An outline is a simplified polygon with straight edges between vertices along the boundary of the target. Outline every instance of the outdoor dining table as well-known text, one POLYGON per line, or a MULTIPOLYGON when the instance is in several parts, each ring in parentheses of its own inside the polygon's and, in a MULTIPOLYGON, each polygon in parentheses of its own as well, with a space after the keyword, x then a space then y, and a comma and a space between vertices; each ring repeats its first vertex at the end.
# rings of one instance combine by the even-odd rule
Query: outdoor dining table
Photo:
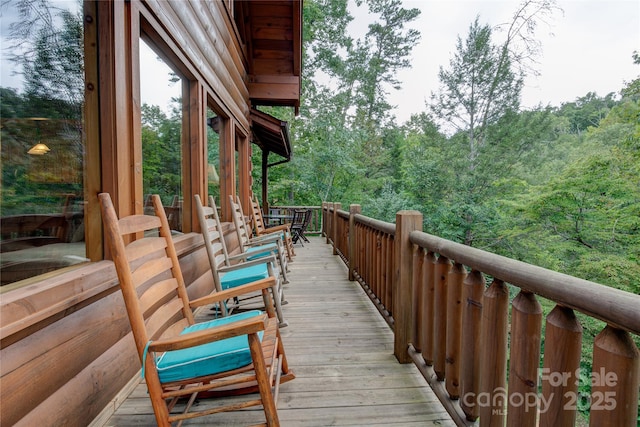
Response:
POLYGON ((266 215, 264 216, 266 220, 268 220, 270 224, 273 224, 277 222, 278 226, 289 222, 293 219, 293 215, 277 214, 269 214, 271 215, 266 215))

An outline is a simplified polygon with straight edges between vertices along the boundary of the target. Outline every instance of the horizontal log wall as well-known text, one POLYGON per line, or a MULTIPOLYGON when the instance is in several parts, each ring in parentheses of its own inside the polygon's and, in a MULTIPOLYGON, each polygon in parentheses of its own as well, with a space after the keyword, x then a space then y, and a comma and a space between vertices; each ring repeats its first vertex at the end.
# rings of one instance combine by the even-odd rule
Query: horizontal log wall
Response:
MULTIPOLYGON (((136 374, 140 366, 112 261, 102 261, 84 266, 31 286, 18 289, 3 295, 0 305, 2 324, 0 329, 2 370, 0 393, 1 402, 0 425, 79 426, 88 425, 136 374)), ((194 298, 211 293, 215 287, 200 234, 192 233, 175 238, 190 297, 194 298)), ((233 251, 237 251, 237 239, 233 228, 226 224, 227 243, 233 251)))
MULTIPOLYGON (((398 213, 396 224, 384 223, 358 214, 340 210, 338 205, 324 203, 323 212, 326 236, 338 236, 338 230, 346 224, 358 250, 349 252, 350 275, 357 279, 386 318, 391 318, 396 338, 395 355, 403 363, 409 356, 423 374, 458 425, 471 425, 479 419, 479 426, 574 426, 578 407, 589 405, 591 426, 636 426, 640 383, 640 353, 630 334, 640 335, 640 296, 517 261, 426 234, 421 231, 421 216, 418 212, 404 211, 398 213), (582 329, 575 312, 604 321, 606 325, 596 338, 592 352, 593 373, 579 373, 582 344, 582 329), (580 400, 578 384, 589 376, 592 385, 588 403, 580 400), (557 305, 544 320, 538 296, 554 301, 557 305), (393 272, 389 293, 382 272, 388 269, 393 272), (402 254, 385 251, 385 239, 394 239, 393 250, 402 254), (511 304, 508 284, 515 286, 517 293, 511 304), (542 321, 546 322, 545 335, 541 335, 542 321), (413 231, 406 230, 413 223, 413 231)), ((336 237, 329 241, 338 247, 342 244, 336 237)))
MULTIPOLYGON (((2 296, 0 307, 2 347, 0 351, 2 370, 0 397, 2 404, 0 425, 87 425, 131 379, 140 368, 114 267, 110 260, 89 264, 40 283, 12 291, 2 296)), ((181 263, 190 292, 195 297, 209 293, 214 289, 207 256, 202 246, 202 235, 192 233, 178 237, 176 244, 180 249, 181 263)))

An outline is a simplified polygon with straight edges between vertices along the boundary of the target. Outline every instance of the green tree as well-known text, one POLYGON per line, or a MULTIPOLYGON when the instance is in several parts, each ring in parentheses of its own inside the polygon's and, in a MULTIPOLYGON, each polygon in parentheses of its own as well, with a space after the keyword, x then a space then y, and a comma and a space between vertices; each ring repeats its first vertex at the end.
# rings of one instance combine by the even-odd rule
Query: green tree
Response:
MULTIPOLYGON (((397 78, 397 72, 411 66, 410 55, 413 48, 420 39, 420 33, 417 29, 406 28, 406 25, 415 20, 420 15, 420 10, 415 8, 411 9, 403 9, 401 0, 367 0, 370 13, 380 18, 370 24, 364 40, 358 42, 356 47, 346 62, 354 67, 358 81, 354 88, 353 95, 356 102, 356 124, 365 128, 385 123, 388 119, 388 113, 392 107, 387 101, 388 88, 400 89, 401 83, 397 78)), ((361 5, 364 0, 358 0, 356 4, 361 5)))
POLYGON ((476 165, 479 150, 486 144, 486 131, 489 124, 495 123, 509 111, 518 111, 522 82, 511 69, 510 59, 501 55, 501 50, 493 44, 491 39, 492 31, 488 25, 481 26, 478 17, 469 27, 468 36, 464 42, 458 37, 455 53, 448 70, 441 67, 439 73, 441 87, 438 93, 433 93, 431 109, 434 115, 448 126, 452 126, 457 131, 466 133, 469 147, 469 169, 473 170, 476 165))
POLYGON ((504 228, 503 235, 511 248, 511 255, 531 263, 637 293, 640 289, 640 258, 640 158, 639 154, 640 140, 636 134, 640 116, 640 104, 636 101, 624 101, 613 108, 597 127, 588 128, 585 145, 589 148, 576 160, 571 161, 562 172, 541 185, 521 187, 520 195, 502 199, 504 210, 502 226, 512 225, 511 229, 504 228))
MULTIPOLYGON (((456 174, 450 198, 450 209, 458 214, 447 218, 458 220, 452 223, 456 229, 463 230, 462 242, 469 245, 477 244, 479 234, 491 230, 496 220, 496 209, 490 202, 496 190, 495 181, 504 175, 503 171, 510 168, 532 140, 522 132, 517 136, 512 129, 525 129, 513 122, 522 119, 518 114, 523 77, 528 73, 533 73, 532 61, 539 52, 540 45, 535 41, 534 32, 538 22, 544 22, 556 7, 554 1, 538 0, 526 0, 518 7, 510 23, 497 29, 507 28, 502 44, 495 44, 493 40, 493 29, 487 25, 480 25, 478 17, 470 26, 467 37, 464 41, 458 36, 456 51, 447 70, 441 67, 439 75, 441 85, 438 92, 433 93, 430 108, 435 118, 445 127, 457 134, 447 142, 451 149, 450 165, 455 168, 456 174)), ((485 235, 482 240, 491 240, 485 235)))
POLYGON ((182 195, 181 188, 181 147, 180 143, 181 121, 179 113, 174 114, 170 119, 158 106, 150 106, 144 103, 141 108, 142 116, 142 144, 143 166, 143 189, 146 194, 160 194, 164 204, 170 205, 174 195, 182 195))
POLYGON ((578 98, 572 102, 563 103, 560 108, 560 114, 568 118, 570 131, 580 135, 590 127, 597 127, 602 119, 606 116, 612 107, 616 104, 615 93, 610 93, 603 98, 599 97, 595 92, 590 92, 586 95, 578 98))
POLYGON ((292 162, 297 171, 286 178, 296 196, 296 204, 302 198, 319 201, 329 199, 356 203, 372 192, 380 191, 387 181, 392 182, 397 170, 393 166, 393 157, 397 150, 398 134, 392 130, 386 131, 383 124, 390 121, 388 114, 391 108, 386 100, 387 90, 398 85, 395 75, 398 70, 409 65, 408 59, 411 47, 417 40, 418 32, 403 27, 418 15, 417 9, 403 9, 399 0, 371 0, 366 2, 370 10, 377 18, 363 40, 356 40, 347 33, 348 24, 353 18, 349 12, 346 1, 316 1, 305 2, 304 24, 305 32, 304 46, 305 64, 301 105, 301 118, 294 121, 292 129, 296 142, 296 155, 292 162))

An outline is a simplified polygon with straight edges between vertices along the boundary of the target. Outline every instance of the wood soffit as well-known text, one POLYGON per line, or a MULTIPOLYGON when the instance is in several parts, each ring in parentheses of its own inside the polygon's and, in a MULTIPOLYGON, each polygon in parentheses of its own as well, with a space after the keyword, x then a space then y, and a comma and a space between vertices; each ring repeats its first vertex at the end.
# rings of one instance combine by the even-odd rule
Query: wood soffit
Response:
POLYGON ((298 114, 300 96, 302 45, 302 0, 263 0, 245 1, 237 0, 234 5, 238 29, 246 46, 248 61, 248 85, 249 95, 252 105, 266 105, 293 106, 298 114))

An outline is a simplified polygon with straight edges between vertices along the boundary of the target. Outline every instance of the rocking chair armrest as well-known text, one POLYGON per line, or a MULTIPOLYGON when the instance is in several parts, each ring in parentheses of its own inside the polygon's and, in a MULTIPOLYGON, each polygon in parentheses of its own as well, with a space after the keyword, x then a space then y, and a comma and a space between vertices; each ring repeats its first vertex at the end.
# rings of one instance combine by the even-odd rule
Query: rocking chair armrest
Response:
MULTIPOLYGON (((222 273, 232 271, 249 267, 261 264, 274 263, 276 262, 276 258, 273 254, 268 256, 266 256, 250 260, 251 261, 242 262, 237 264, 233 264, 229 266, 224 266, 218 267, 218 272, 222 273)), ((248 256, 256 256, 256 253, 249 253, 248 256)))
POLYGON ((260 235, 269 234, 281 231, 289 231, 290 229, 291 224, 290 223, 286 223, 286 224, 277 225, 272 227, 269 227, 262 231, 260 235))
POLYGON ((273 287, 277 283, 275 277, 268 277, 268 278, 249 283, 231 288, 218 292, 190 301, 190 307, 194 308, 224 301, 231 298, 273 287))
POLYGON ((247 258, 248 258, 255 255, 248 252, 242 252, 244 253, 233 254, 235 255, 230 255, 228 258, 229 261, 236 261, 240 260, 244 262, 246 262, 247 258))
POLYGON ((148 348, 149 352, 160 352, 177 350, 201 345, 241 335, 254 334, 266 329, 268 316, 266 314, 245 319, 201 331, 188 333, 174 337, 151 342, 148 348))
POLYGON ((281 238, 280 233, 276 234, 275 233, 273 234, 263 234, 252 238, 245 244, 248 246, 252 246, 266 244, 276 242, 280 240, 281 240, 281 238))

